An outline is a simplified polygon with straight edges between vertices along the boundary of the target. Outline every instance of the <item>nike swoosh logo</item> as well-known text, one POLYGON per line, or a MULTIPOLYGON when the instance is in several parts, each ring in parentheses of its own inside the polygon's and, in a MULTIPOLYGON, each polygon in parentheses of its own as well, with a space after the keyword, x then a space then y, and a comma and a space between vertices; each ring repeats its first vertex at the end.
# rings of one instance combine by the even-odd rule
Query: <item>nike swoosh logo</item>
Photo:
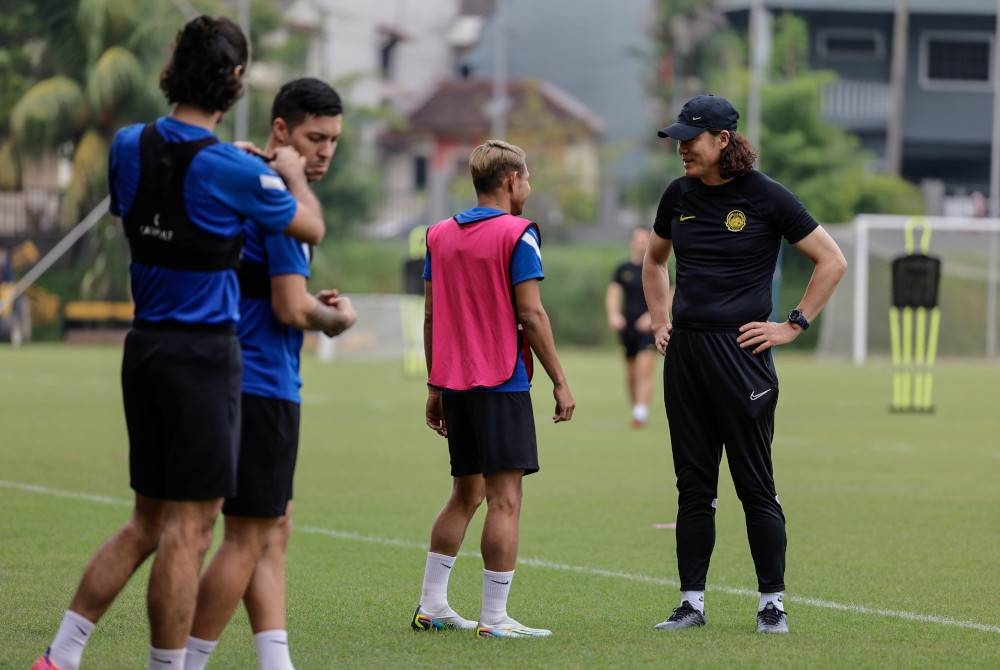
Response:
POLYGON ((752 391, 750 395, 750 398, 752 401, 758 399, 763 396, 770 392, 772 389, 769 388, 764 391, 759 393, 752 391))
POLYGON ((684 221, 696 218, 696 216, 694 215, 681 215, 679 218, 680 221, 684 221))
POLYGON ((702 117, 700 116, 698 117, 692 117, 693 122, 694 121, 698 121, 702 119, 702 117))
POLYGON ((74 624, 82 636, 83 635, 85 638, 88 634, 83 628, 78 625, 74 624))
POLYGON ((491 581, 497 584, 504 585, 510 584, 510 581, 502 581, 492 580, 491 578, 491 581))
POLYGON ((172 665, 172 660, 158 658, 154 656, 153 655, 152 660, 156 662, 167 665, 172 665))
POLYGON ((271 640, 272 643, 286 646, 289 644, 287 642, 279 640, 271 640))
POLYGON ((439 562, 440 564, 450 570, 451 570, 453 566, 448 565, 442 562, 439 562))

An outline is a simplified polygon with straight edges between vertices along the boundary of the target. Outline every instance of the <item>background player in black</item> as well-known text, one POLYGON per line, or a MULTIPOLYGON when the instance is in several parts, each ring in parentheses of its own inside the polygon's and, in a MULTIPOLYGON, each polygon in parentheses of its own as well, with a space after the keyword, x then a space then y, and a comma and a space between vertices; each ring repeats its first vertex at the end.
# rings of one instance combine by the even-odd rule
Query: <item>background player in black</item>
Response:
POLYGON ((757 618, 757 632, 782 633, 789 631, 783 603, 786 538, 784 515, 774 485, 771 452, 778 385, 770 348, 793 341, 826 304, 847 267, 839 247, 789 190, 753 168, 758 155, 747 139, 736 132, 738 113, 726 99, 714 96, 696 96, 683 106, 677 122, 658 133, 677 140, 686 175, 671 182, 661 199, 643 265, 643 281, 657 347, 664 356, 664 396, 678 490, 677 555, 681 586, 681 605, 656 628, 667 630, 704 625, 704 587, 715 538, 714 520, 719 469, 723 448, 745 513, 748 537, 761 593, 757 618), (816 265, 802 299, 784 323, 767 322, 771 309, 771 284, 782 236, 816 265), (673 323, 669 319, 667 259, 676 252, 676 289, 672 305, 673 323))
POLYGON ((633 427, 643 427, 647 421, 656 353, 649 315, 642 286, 642 263, 650 235, 649 229, 642 227, 634 229, 630 239, 629 259, 616 268, 606 291, 605 306, 609 327, 617 332, 625 355, 627 389, 631 406, 633 427))

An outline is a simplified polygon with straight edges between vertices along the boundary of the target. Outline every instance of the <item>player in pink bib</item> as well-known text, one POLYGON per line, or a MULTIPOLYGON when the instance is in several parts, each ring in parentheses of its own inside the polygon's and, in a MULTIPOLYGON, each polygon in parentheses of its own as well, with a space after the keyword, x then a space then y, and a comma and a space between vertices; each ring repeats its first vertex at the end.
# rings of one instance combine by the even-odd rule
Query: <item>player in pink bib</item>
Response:
POLYGON ((556 404, 553 422, 570 421, 575 404, 555 349, 550 323, 541 301, 538 283, 543 277, 538 226, 519 216, 531 191, 524 150, 499 140, 489 140, 471 153, 470 166, 479 205, 431 227, 426 237, 424 342, 429 375, 426 424, 448 440, 453 486, 452 494, 433 525, 420 602, 410 623, 415 630, 475 629, 480 637, 545 637, 552 631, 524 626, 507 614, 507 603, 517 555, 523 476, 538 471, 537 447, 530 395, 531 352, 537 356, 552 382, 556 404), (469 523, 484 499, 488 507, 480 546, 484 562, 482 608, 478 622, 465 619, 449 606, 447 592, 449 577, 469 523))

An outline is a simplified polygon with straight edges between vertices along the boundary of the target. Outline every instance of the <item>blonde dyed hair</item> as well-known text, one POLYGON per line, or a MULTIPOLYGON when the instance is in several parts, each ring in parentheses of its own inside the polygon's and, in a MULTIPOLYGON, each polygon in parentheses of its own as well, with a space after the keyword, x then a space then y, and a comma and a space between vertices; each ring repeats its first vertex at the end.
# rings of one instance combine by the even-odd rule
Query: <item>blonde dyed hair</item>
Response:
POLYGON ((522 174, 527 170, 526 163, 526 152, 518 146, 496 139, 490 139, 474 149, 470 156, 469 163, 474 186, 477 194, 491 193, 501 186, 506 175, 512 171, 522 174))

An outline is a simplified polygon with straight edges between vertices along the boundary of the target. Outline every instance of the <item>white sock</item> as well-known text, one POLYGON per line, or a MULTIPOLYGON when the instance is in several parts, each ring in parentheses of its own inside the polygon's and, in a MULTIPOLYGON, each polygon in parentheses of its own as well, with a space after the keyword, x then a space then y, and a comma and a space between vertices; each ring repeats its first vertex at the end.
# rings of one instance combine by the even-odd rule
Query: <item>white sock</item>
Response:
POLYGON ((207 664, 209 657, 218 644, 218 641, 211 641, 189 636, 186 648, 186 652, 184 670, 204 670, 207 664))
POLYGON ((775 593, 761 593, 760 595, 758 611, 763 610, 769 602, 774 604, 779 611, 784 611, 782 595, 782 592, 777 592, 775 593))
POLYGON ((67 609, 49 651, 49 658, 52 663, 62 670, 78 670, 80 665, 83 652, 96 625, 79 614, 67 609))
POLYGON ((253 636, 260 663, 260 670, 294 670, 290 655, 287 630, 268 630, 258 633, 253 636))
POLYGON ((449 608, 447 592, 449 580, 456 557, 436 553, 428 551, 425 567, 425 572, 420 600, 420 604, 423 610, 430 613, 438 614, 449 608))
POLYGON ((633 406, 632 411, 632 416, 633 420, 643 423, 648 422, 649 412, 649 408, 645 405, 638 404, 633 406))
POLYGON ((503 572, 496 572, 484 569, 483 574, 483 598, 480 619, 480 625, 493 625, 503 622, 507 617, 507 604, 512 581, 515 571, 503 572))
POLYGON ((704 591, 681 591, 681 605, 686 600, 695 609, 704 614, 704 591))
POLYGON ((151 646, 149 655, 148 666, 148 670, 177 670, 185 668, 186 649, 158 649, 151 646))

